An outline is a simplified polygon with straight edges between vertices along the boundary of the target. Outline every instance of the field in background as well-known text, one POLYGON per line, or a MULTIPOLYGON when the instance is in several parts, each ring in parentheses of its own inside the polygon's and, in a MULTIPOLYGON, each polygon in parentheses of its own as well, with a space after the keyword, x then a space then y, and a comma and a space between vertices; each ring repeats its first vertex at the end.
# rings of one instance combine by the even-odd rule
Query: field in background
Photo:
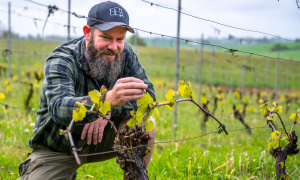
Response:
MULTIPOLYGON (((235 49, 246 52, 259 54, 263 55, 277 58, 277 50, 273 48, 280 45, 280 58, 287 59, 292 59, 300 62, 299 56, 300 58, 300 44, 299 40, 297 41, 291 41, 289 42, 285 41, 262 39, 250 39, 252 38, 242 40, 242 42, 238 39, 219 39, 209 38, 204 40, 204 44, 210 44, 235 49)), ((176 48, 176 40, 168 38, 149 38, 144 40, 148 46, 154 46, 162 48, 176 48)), ((199 50, 201 45, 190 42, 188 43, 182 40, 180 44, 180 48, 199 50)), ((212 51, 212 46, 207 45, 203 47, 205 51, 212 51)), ((226 49, 215 47, 215 50, 222 53, 227 50, 226 49)), ((201 42, 201 39, 195 39, 192 41, 201 42)))
MULTIPOLYGON (((276 69, 277 64, 277 59, 268 59, 261 57, 239 53, 237 52, 233 53, 222 51, 215 49, 214 55, 209 51, 205 51, 203 55, 202 83, 209 85, 220 86, 226 86, 232 88, 250 87, 263 88, 267 85, 271 88, 275 87, 276 69)), ((12 66, 14 75, 19 75, 21 71, 43 71, 43 64, 45 59, 59 43, 36 41, 12 41, 12 66), (22 67, 19 71, 17 68, 22 67)), ((149 76, 160 78, 163 81, 174 78, 175 70, 175 57, 176 53, 174 48, 142 47, 138 47, 136 50, 142 64, 145 68, 149 76)), ((187 48, 180 51, 179 75, 181 79, 183 78, 188 79, 194 82, 199 82, 200 60, 200 48, 196 49, 187 48)), ((278 68, 278 87, 282 89, 292 88, 296 88, 300 87, 300 75, 298 72, 298 62, 280 60, 278 68)), ((238 49, 256 53, 256 51, 260 50, 264 51, 265 55, 269 55, 276 58, 278 53, 272 54, 268 51, 273 45, 267 44, 265 45, 239 46, 238 49)), ((300 59, 300 51, 294 50, 290 53, 295 60, 300 59)), ((297 49, 299 42, 285 44, 289 49, 297 49)), ((3 56, 0 59, 0 65, 7 67, 7 57, 3 56)), ((3 38, 0 42, 0 48, 5 49, 7 42, 3 38)))
POLYGON ((272 51, 272 47, 273 49, 277 44, 277 46, 280 44, 280 46, 285 48, 285 50, 281 50, 279 54, 280 56, 280 58, 285 58, 283 59, 291 60, 300 61, 300 42, 287 42, 283 43, 273 43, 261 44, 248 45, 238 46, 234 46, 232 47, 242 51, 252 52, 254 53, 261 54, 272 57, 277 57, 277 51, 275 50, 272 51))
MULTIPOLYGON (((177 140, 205 135, 198 138, 169 143, 162 143, 174 139, 173 124, 173 111, 163 107, 159 108, 161 116, 156 122, 157 126, 156 139, 157 143, 154 150, 153 158, 148 170, 150 179, 274 179, 275 173, 274 159, 267 150, 267 145, 270 141, 271 130, 266 126, 266 122, 260 113, 260 106, 257 102, 257 92, 265 91, 266 60, 262 58, 243 56, 234 57, 229 53, 216 52, 214 59, 214 74, 213 79, 215 86, 221 88, 224 93, 224 110, 219 106, 215 114, 218 119, 226 125, 229 135, 216 133, 219 125, 211 119, 207 122, 207 132, 212 134, 206 135, 200 129, 203 116, 194 105, 188 102, 181 103, 178 107, 178 113, 177 140), (250 109, 246 112, 246 121, 252 129, 251 135, 245 130, 229 131, 244 128, 242 124, 233 117, 232 110, 233 104, 241 106, 245 100, 249 102, 250 109), (245 73, 245 92, 243 100, 236 99, 234 95, 235 88, 241 88, 244 72, 245 73), (251 67, 251 70, 244 71, 245 65, 251 67)), ((44 60, 51 51, 60 44, 45 42, 21 41, 18 49, 18 42, 13 42, 13 73, 17 79, 10 79, 12 90, 6 93, 5 79, 7 80, 6 72, 2 71, 0 79, 0 93, 4 92, 7 98, 0 102, 11 106, 7 108, 0 104, 0 139, 1 143, 0 154, 0 179, 16 179, 18 175, 17 165, 26 159, 27 152, 31 151, 28 145, 28 141, 31 136, 35 119, 35 113, 38 107, 42 82, 34 88, 33 98, 29 102, 30 108, 26 110, 24 105, 29 93, 30 86, 23 82, 36 84, 33 72, 43 71, 44 60), (19 51, 24 53, 14 52, 19 51)), ((174 86, 175 50, 170 48, 140 47, 137 51, 141 61, 154 85, 158 100, 163 101, 168 90, 174 86)), ((106 162, 85 165, 78 170, 78 179, 119 179, 123 177, 121 168, 115 162, 115 158, 106 162)), ((199 62, 200 57, 199 50, 182 49, 180 57, 180 79, 184 78, 191 81, 193 89, 198 96, 199 62)), ((287 93, 286 84, 286 70, 288 66, 288 84, 291 89, 287 92, 291 96, 299 97, 299 74, 297 70, 298 64, 283 62, 279 65, 279 97, 283 97, 287 93)), ((203 66, 203 83, 207 84, 202 87, 207 93, 208 100, 217 94, 216 89, 210 91, 211 77, 211 52, 205 52, 203 66)), ((286 164, 288 173, 293 175, 290 179, 300 179, 300 166, 299 155, 287 158, 286 164)), ((279 98, 284 109, 282 115, 285 124, 292 124, 292 120, 289 120, 289 115, 300 108, 299 102, 292 102, 288 113, 284 112, 287 107, 286 100, 279 98)), ((269 90, 266 98, 271 99, 274 83, 276 68, 276 61, 269 60, 269 90)), ((1 66, 5 67, 7 58, 1 57, 0 62, 1 66)), ((0 40, 0 47, 5 47, 5 40, 0 40)), ((296 126, 295 130, 299 137, 300 126, 296 126)), ((213 101, 209 105, 209 110, 213 109, 213 101)), ((200 97, 196 97, 197 102, 200 97)))

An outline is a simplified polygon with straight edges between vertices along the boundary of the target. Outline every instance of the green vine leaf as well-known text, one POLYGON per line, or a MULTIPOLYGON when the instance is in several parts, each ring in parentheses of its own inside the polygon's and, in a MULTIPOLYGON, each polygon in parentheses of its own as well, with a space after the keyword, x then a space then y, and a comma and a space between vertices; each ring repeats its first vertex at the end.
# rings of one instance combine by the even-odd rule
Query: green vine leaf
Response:
POLYGON ((275 141, 268 143, 268 150, 275 149, 279 147, 279 141, 275 141))
POLYGON ((136 116, 134 117, 139 125, 142 125, 143 119, 143 117, 145 113, 147 110, 147 106, 141 106, 137 109, 136 114, 136 116))
POLYGON ((154 122, 150 120, 148 121, 150 122, 145 123, 145 128, 146 132, 151 132, 154 127, 154 122))
MULTIPOLYGON (((147 124, 151 122, 153 122, 148 119, 152 116, 153 112, 153 110, 152 108, 146 116, 145 119, 145 129, 147 125, 147 124)), ((149 128, 148 128, 149 132, 153 130, 149 128)), ((151 126, 150 125, 150 127, 151 127, 151 126)), ((147 129, 146 130, 147 132, 147 129)))
POLYGON ((0 102, 4 99, 6 98, 4 93, 0 93, 0 102))
POLYGON ((239 91, 237 89, 234 93, 234 94, 236 98, 237 99, 241 99, 241 95, 239 91))
POLYGON ((169 103, 171 104, 167 106, 169 110, 171 110, 175 107, 175 103, 176 99, 175 100, 176 93, 173 89, 169 89, 166 95, 165 96, 167 100, 168 101, 164 101, 165 103, 169 103))
POLYGON ((292 113, 290 116, 290 119, 294 119, 296 117, 296 113, 292 113))
POLYGON ((151 132, 154 126, 154 123, 151 121, 149 121, 150 116, 154 113, 156 119, 159 119, 159 112, 157 108, 155 108, 157 103, 157 102, 154 103, 153 99, 149 93, 147 92, 143 97, 137 100, 137 104, 138 108, 136 111, 131 111, 130 113, 134 118, 134 120, 129 120, 127 124, 128 126, 133 127, 136 123, 142 126, 143 120, 143 118, 147 110, 149 109, 149 111, 146 115, 145 120, 145 130, 151 132))
POLYGON ((191 87, 190 82, 187 82, 186 80, 183 80, 179 81, 179 83, 180 85, 178 91, 179 91, 181 96, 184 98, 190 98, 195 99, 195 94, 192 90, 191 87))
POLYGON ((143 97, 137 100, 137 106, 147 106, 151 104, 153 104, 153 100, 150 94, 147 92, 143 97))
POLYGON ((281 138, 276 135, 278 134, 279 136, 281 136, 281 132, 277 131, 276 132, 273 132, 271 133, 271 137, 273 140, 279 140, 281 138), (276 134, 276 133, 278 133, 276 134))
POLYGON ((95 90, 91 91, 88 93, 91 99, 91 101, 97 104, 99 104, 100 100, 101 94, 98 90, 95 90))
POLYGON ((157 120, 159 120, 160 114, 158 108, 154 108, 153 112, 157 120))
POLYGON ((202 105, 206 105, 207 103, 207 99, 203 96, 201 96, 200 101, 200 102, 202 105))
POLYGON ((172 89, 169 89, 166 95, 164 96, 166 97, 168 101, 173 102, 175 102, 175 98, 174 97, 176 96, 176 92, 172 89))
POLYGON ((137 122, 133 117, 132 119, 130 119, 127 123, 128 126, 133 127, 134 127, 137 122))
POLYGON ((275 119, 269 116, 267 116, 267 120, 273 120, 271 121, 275 122, 275 119))
POLYGON ((102 101, 100 104, 101 104, 99 110, 104 116, 110 111, 111 111, 111 106, 109 101, 105 101, 102 105, 102 101))
POLYGON ((284 147, 289 144, 289 142, 287 138, 288 137, 283 137, 285 138, 281 138, 280 140, 280 144, 283 148, 284 147))
POLYGON ((76 103, 78 106, 79 107, 74 110, 73 111, 72 118, 73 118, 75 122, 82 121, 86 116, 86 112, 87 110, 85 106, 84 107, 84 103, 76 102, 76 103))

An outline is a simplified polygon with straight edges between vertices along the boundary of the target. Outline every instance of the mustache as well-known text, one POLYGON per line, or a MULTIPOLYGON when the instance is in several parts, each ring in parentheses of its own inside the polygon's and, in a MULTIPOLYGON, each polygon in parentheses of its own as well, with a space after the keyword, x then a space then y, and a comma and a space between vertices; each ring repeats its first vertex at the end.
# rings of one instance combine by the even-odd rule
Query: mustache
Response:
POLYGON ((117 55, 121 52, 118 50, 116 50, 114 51, 107 48, 103 49, 102 49, 96 54, 99 56, 102 54, 113 55, 117 55))

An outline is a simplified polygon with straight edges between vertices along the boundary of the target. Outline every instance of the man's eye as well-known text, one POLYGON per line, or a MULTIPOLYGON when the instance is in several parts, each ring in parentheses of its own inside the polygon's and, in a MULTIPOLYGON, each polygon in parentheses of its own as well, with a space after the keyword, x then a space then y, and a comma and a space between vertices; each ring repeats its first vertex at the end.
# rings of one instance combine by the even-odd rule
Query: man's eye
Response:
POLYGON ((106 36, 102 36, 102 38, 107 39, 108 39, 110 38, 106 36))

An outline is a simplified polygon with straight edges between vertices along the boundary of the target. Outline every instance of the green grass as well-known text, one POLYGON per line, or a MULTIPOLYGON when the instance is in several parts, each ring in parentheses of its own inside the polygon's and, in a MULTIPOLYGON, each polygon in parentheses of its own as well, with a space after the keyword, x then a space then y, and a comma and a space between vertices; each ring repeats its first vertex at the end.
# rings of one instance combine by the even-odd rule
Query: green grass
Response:
MULTIPOLYGON (((151 163, 148 169, 149 179, 248 179, 252 178, 257 179, 273 179, 275 170, 274 159, 267 150, 267 145, 270 141, 270 136, 271 130, 265 127, 266 123, 261 114, 254 95, 250 98, 250 102, 249 106, 254 106, 257 112, 247 112, 246 122, 252 127, 262 127, 253 129, 250 136, 246 130, 234 131, 229 130, 244 128, 242 124, 233 118, 233 116, 230 112, 232 104, 240 104, 240 100, 235 99, 232 92, 225 94, 225 101, 223 114, 220 108, 216 112, 215 116, 226 125, 229 135, 213 133, 205 136, 193 139, 175 142, 165 143, 158 143, 167 141, 174 140, 173 121, 173 112, 164 107, 160 107, 161 118, 157 122, 156 143, 151 163)), ((27 87, 15 84, 13 90, 7 98, 1 102, 19 108, 17 109, 6 109, 2 106, 0 112, 1 117, 0 124, 0 137, 1 141, 0 156, 0 178, 5 179, 16 179, 18 172, 17 168, 18 164, 25 160, 27 154, 30 150, 28 147, 28 140, 32 135, 33 126, 35 115, 35 111, 38 107, 39 89, 37 89, 31 102, 32 108, 30 112, 25 112, 21 102, 22 102, 26 93, 18 94, 22 91, 28 91, 27 87)), ((200 126, 203 114, 199 114, 196 106, 188 102, 183 102, 178 105, 178 118, 177 135, 176 139, 185 139, 203 135, 200 126)), ((121 179, 123 175, 122 171, 115 162, 115 158, 114 159, 101 163, 88 164, 78 169, 78 179, 86 179, 93 176, 96 179, 121 179)), ((291 173, 300 167, 299 155, 287 158, 287 172, 291 173)), ((158 100, 164 100, 164 95, 173 83, 167 83, 166 87, 156 85, 157 96, 158 100)), ((290 113, 295 112, 299 107, 293 103, 288 114, 282 113, 285 124, 290 124, 293 122, 288 119, 290 113)), ((207 132, 217 132, 218 125, 214 120, 209 120, 207 124, 207 132)), ((299 136, 300 130, 300 126, 296 126, 295 131, 299 136)), ((300 178, 298 170, 292 179, 300 178)), ((212 96, 207 87, 203 87, 208 91, 208 97, 212 96)), ((284 102, 282 102, 283 108, 285 108, 284 102)), ((210 110, 213 106, 211 103, 210 110)))
MULTIPOLYGON (((251 135, 245 130, 229 131, 245 127, 235 119, 230 111, 233 104, 241 104, 240 100, 235 99, 234 95, 226 81, 226 67, 229 74, 228 78, 233 78, 233 84, 238 85, 240 69, 233 69, 244 61, 242 57, 233 58, 230 54, 216 53, 215 81, 225 93, 225 102, 223 112, 219 107, 214 115, 226 125, 229 135, 215 133, 218 129, 218 124, 211 119, 207 123, 207 132, 215 132, 198 138, 174 142, 162 143, 174 139, 173 116, 173 111, 163 107, 159 108, 161 116, 157 121, 156 144, 153 153, 152 160, 148 169, 149 179, 275 179, 275 160, 267 150, 267 145, 270 141, 271 130, 266 127, 266 122, 260 112, 259 105, 256 100, 256 92, 264 90, 264 67, 260 67, 262 71, 259 75, 261 89, 245 88, 244 100, 248 95, 250 107, 255 107, 256 112, 247 112, 245 121, 252 127, 258 127, 253 129, 251 135)), ((38 107, 41 87, 35 89, 34 96, 30 102, 31 110, 25 111, 24 102, 28 94, 29 86, 19 82, 25 79, 29 82, 34 82, 33 75, 22 76, 16 81, 11 80, 12 91, 8 93, 4 81, 8 79, 3 74, 0 78, 0 93, 5 93, 6 97, 1 103, 7 104, 18 109, 6 108, 0 104, 0 179, 18 179, 18 165, 26 159, 27 152, 29 152, 28 141, 33 134, 33 124, 35 120, 35 113, 38 107)), ((169 88, 173 88, 174 84, 175 50, 145 47, 140 49, 140 58, 142 63, 154 84, 158 100, 162 101, 169 88), (152 54, 149 62, 149 54, 152 54)), ((200 128, 203 116, 193 104, 188 102, 183 102, 178 105, 178 122, 176 134, 176 140, 191 138, 204 135, 200 128)), ((114 179, 123 179, 123 172, 113 159, 102 163, 88 164, 78 169, 78 179, 114 179)), ((191 51, 191 66, 188 66, 189 50, 181 50, 180 78, 192 79, 192 88, 198 95, 197 72, 197 67, 196 63, 199 59, 199 54, 191 51)), ((31 72, 42 71, 43 61, 34 56, 23 56, 21 63, 21 72, 31 72)), ((45 55, 58 45, 54 43, 36 42, 21 42, 21 46, 32 52, 33 50, 40 51, 40 47, 44 47, 45 55)), ((297 79, 297 66, 290 65, 289 83, 295 83, 294 89, 289 89, 289 95, 298 95, 300 83, 297 79)), ((299 155, 288 157, 286 163, 286 171, 290 174, 300 167, 299 155)), ((210 53, 204 54, 203 82, 210 84, 210 53)), ((298 111, 299 105, 293 102, 288 113, 283 112, 282 116, 285 124, 291 124, 293 120, 289 120, 289 114, 298 111)), ((253 85, 253 73, 247 72, 245 82, 247 86, 253 85)), ((250 65, 256 67, 258 73, 260 59, 251 58, 250 62, 246 61, 250 65)), ((13 61, 14 65, 13 70, 14 74, 18 75, 17 55, 13 55, 13 61)), ((208 86, 204 86, 208 99, 214 96, 217 92, 209 90, 208 86)), ((290 179, 300 179, 300 168, 294 174, 290 179)), ((299 124, 294 129, 299 137, 300 131, 299 124)), ((270 63, 270 72, 274 73, 274 64, 270 63)), ((285 102, 280 102, 284 111, 286 107, 285 102)), ((280 95, 285 95, 285 89, 279 91, 280 95)), ((214 108, 212 101, 208 109, 214 108)), ((271 96, 272 92, 267 95, 271 96)))
MULTIPOLYGON (((234 47, 235 48, 242 51, 251 52, 264 55, 267 56, 277 58, 277 51, 271 51, 275 44, 279 44, 279 43, 266 43, 267 44, 262 44, 246 45, 234 47)), ((279 55, 280 57, 281 58, 289 60, 291 59, 296 61, 300 61, 300 42, 287 42, 283 43, 280 43, 281 44, 279 45, 285 46, 289 49, 285 50, 281 50, 279 55)))

